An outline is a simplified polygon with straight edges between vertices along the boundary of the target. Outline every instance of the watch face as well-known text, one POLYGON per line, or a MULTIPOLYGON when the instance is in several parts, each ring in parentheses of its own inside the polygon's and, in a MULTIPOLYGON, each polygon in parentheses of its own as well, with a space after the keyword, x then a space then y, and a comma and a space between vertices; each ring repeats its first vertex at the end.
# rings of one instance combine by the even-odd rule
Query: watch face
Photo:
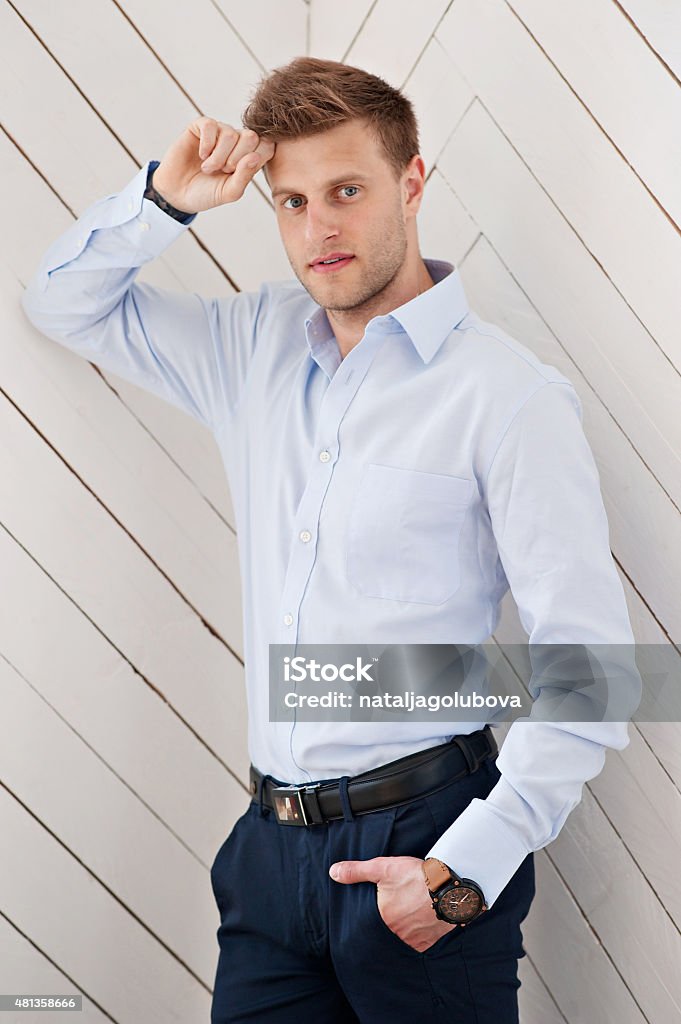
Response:
POLYGON ((473 918, 477 915, 482 905, 482 900, 476 891, 466 886, 462 885, 451 888, 440 897, 439 906, 441 913, 451 920, 464 923, 473 918))

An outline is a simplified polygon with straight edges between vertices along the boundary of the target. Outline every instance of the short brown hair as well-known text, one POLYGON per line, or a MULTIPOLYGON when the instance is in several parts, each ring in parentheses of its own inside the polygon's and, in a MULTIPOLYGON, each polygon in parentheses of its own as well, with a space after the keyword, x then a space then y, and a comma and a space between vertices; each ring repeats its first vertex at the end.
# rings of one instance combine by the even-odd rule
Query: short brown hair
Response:
POLYGON ((277 68, 262 78, 242 115, 243 126, 274 142, 317 134, 355 118, 364 120, 382 147, 396 177, 400 176, 413 156, 419 153, 418 127, 412 104, 403 94, 379 77, 353 66, 334 61, 308 57, 297 57, 286 65, 277 68))

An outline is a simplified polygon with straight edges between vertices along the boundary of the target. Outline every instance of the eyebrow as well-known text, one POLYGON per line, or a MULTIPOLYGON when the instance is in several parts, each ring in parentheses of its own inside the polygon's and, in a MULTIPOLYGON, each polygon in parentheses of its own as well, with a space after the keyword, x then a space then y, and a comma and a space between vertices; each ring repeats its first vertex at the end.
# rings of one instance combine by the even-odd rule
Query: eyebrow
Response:
MULTIPOLYGON (((350 181, 368 181, 370 176, 355 172, 351 172, 326 183, 325 188, 332 188, 350 181)), ((272 199, 282 194, 298 194, 294 188, 278 187, 271 192, 272 199)))

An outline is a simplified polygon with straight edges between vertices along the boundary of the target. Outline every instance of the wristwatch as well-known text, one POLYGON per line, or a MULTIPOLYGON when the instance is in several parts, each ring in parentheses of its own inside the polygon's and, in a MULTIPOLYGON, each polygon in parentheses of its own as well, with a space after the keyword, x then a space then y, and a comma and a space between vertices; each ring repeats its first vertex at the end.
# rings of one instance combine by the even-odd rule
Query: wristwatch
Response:
POLYGON ((146 186, 143 197, 153 202, 170 217, 183 223, 187 223, 195 217, 195 214, 180 210, 170 204, 155 188, 153 184, 153 178, 154 172, 159 165, 160 161, 151 161, 148 168, 146 186))
POLYGON ((471 879, 459 877, 452 869, 437 858, 429 857, 423 863, 423 871, 427 887, 432 900, 436 916, 441 920, 464 927, 488 909, 483 893, 479 885, 471 879))

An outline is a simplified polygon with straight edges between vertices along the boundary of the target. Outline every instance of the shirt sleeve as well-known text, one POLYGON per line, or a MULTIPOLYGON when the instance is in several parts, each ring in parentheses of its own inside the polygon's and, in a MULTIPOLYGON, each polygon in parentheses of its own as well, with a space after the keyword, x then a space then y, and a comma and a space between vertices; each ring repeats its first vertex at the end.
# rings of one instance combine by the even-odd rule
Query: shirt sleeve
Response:
POLYGON ((215 431, 237 405, 254 350, 263 304, 268 293, 266 284, 257 292, 242 292, 223 298, 205 298, 195 293, 174 292, 134 281, 141 266, 157 257, 190 226, 197 214, 182 222, 171 217, 143 195, 152 162, 145 164, 122 191, 95 202, 48 248, 22 296, 22 306, 28 318, 44 335, 101 367, 163 398, 215 431))
MULTIPOLYGON (((608 524, 600 490, 597 467, 582 428, 582 411, 578 396, 570 382, 547 381, 529 396, 506 427, 486 477, 486 501, 501 563, 529 640, 533 671, 528 690, 535 699, 530 716, 512 722, 496 761, 502 776, 484 801, 475 797, 427 853, 442 860, 461 875, 479 882, 490 908, 528 855, 554 841, 571 810, 580 802, 583 784, 601 772, 607 747, 622 750, 629 742, 627 721, 540 721, 543 682, 555 683, 555 675, 546 669, 552 662, 551 647, 537 648, 538 657, 532 658, 532 645, 554 645, 556 664, 568 645, 585 645, 586 651, 607 651, 607 671, 617 687, 617 715, 628 720, 640 701, 642 685, 634 657, 634 641, 623 591, 610 550, 608 524)), ((546 702, 553 688, 547 684, 546 702)))

